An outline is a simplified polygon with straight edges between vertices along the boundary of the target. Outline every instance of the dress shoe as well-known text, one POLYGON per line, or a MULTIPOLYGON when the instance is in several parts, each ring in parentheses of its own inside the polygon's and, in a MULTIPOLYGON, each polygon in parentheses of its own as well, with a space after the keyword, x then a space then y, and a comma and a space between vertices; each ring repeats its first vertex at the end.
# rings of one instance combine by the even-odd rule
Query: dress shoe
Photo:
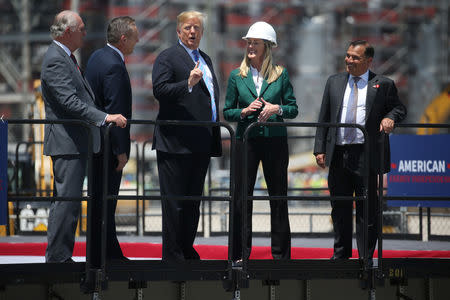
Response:
POLYGON ((243 260, 241 259, 236 259, 238 260, 234 260, 232 263, 232 267, 238 267, 242 268, 243 262, 243 260))
POLYGON ((335 261, 342 261, 347 260, 350 258, 348 257, 341 257, 333 255, 330 259, 330 260, 335 261))
POLYGON ((71 258, 69 258, 64 261, 62 262, 65 263, 75 263, 75 261, 71 258))
POLYGON ((131 260, 124 256, 120 256, 118 257, 112 257, 105 259, 109 262, 127 262, 131 260))

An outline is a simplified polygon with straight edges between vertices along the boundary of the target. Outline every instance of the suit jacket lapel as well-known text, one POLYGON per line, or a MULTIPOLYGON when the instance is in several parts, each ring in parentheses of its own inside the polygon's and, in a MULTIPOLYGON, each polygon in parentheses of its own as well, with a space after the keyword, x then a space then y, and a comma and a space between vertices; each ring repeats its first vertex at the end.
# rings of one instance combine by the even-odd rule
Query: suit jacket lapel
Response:
POLYGON ((88 91, 93 101, 95 102, 95 95, 91 88, 89 84, 83 75, 82 76, 80 72, 80 75, 82 79, 82 81, 85 87, 88 91))
POLYGON ((182 62, 183 60, 187 67, 187 68, 191 70, 195 67, 195 65, 191 57, 183 47, 177 41, 177 46, 176 48, 178 53, 182 58, 182 62))
POLYGON ((269 85, 266 79, 263 79, 263 80, 260 92, 260 97, 262 97, 262 99, 265 92, 269 86, 269 85))
POLYGON ((374 103, 374 102, 378 88, 377 89, 378 78, 376 74, 370 71, 369 72, 369 77, 367 89, 366 102, 366 112, 365 119, 367 120, 374 103))
POLYGON ((75 76, 80 76, 81 80, 91 97, 94 102, 95 97, 94 93, 91 88, 87 81, 86 81, 84 77, 74 64, 74 63, 70 57, 67 54, 61 47, 54 43, 52 43, 51 46, 56 47, 56 49, 60 55, 62 55, 69 66, 76 69, 75 74, 78 74, 75 76))
POLYGON ((246 77, 243 77, 242 79, 244 83, 252 94, 253 94, 254 98, 256 98, 258 97, 255 85, 253 79, 252 74, 251 76, 251 71, 249 70, 246 77))
MULTIPOLYGON (((191 70, 195 67, 195 64, 190 55, 178 42, 177 45, 177 51, 181 56, 183 61, 185 62, 188 69, 191 70)), ((206 84, 202 78, 200 81, 201 87, 207 90, 206 84)))
POLYGON ((342 106, 345 92, 348 81, 349 76, 348 73, 342 73, 342 76, 341 76, 337 79, 338 81, 336 85, 336 90, 333 94, 337 95, 337 97, 335 98, 337 102, 333 104, 333 105, 339 109, 336 110, 336 114, 334 117, 335 122, 340 120, 338 119, 341 114, 342 110, 342 106))
POLYGON ((80 76, 82 77, 82 82, 83 80, 84 85, 88 91, 91 96, 93 101, 95 102, 95 95, 91 87, 90 88, 90 84, 87 81, 84 76, 80 76))

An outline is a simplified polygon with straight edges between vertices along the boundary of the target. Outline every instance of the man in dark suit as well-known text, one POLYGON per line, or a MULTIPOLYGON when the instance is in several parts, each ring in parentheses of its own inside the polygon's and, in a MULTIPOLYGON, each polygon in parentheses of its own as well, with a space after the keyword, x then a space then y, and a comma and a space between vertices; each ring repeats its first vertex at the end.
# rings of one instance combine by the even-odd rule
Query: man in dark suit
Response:
MULTIPOLYGON (((368 189, 369 214, 368 259, 372 258, 378 236, 377 227, 378 214, 377 175, 379 171, 385 173, 390 171, 390 159, 389 140, 387 139, 384 146, 384 161, 380 162, 380 143, 383 132, 390 134, 394 128, 394 124, 404 119, 406 115, 406 108, 399 100, 396 87, 393 81, 383 76, 375 74, 369 70, 374 54, 374 48, 366 41, 358 40, 350 43, 345 57, 346 71, 329 77, 325 88, 318 122, 345 123, 358 124, 364 126, 368 134, 368 141, 364 141, 363 133, 355 128, 318 128, 316 134, 314 152, 317 164, 321 167, 329 166, 328 184, 331 196, 362 196, 364 191, 368 189), (367 154, 364 150, 364 142, 369 143, 369 186, 365 186, 364 177, 367 171, 364 165, 364 159, 367 154)), ((349 259, 352 255, 352 201, 331 201, 333 226, 335 234, 333 259, 349 259)), ((363 203, 356 201, 356 230, 357 242, 360 258, 363 254, 363 203)))
MULTIPOLYGON (((153 88, 154 94, 160 105, 158 120, 218 121, 219 95, 218 85, 211 60, 204 52, 198 50, 203 31, 204 17, 202 13, 194 11, 186 11, 177 16, 177 32, 179 40, 177 44, 161 52, 155 62, 153 69, 153 88)), ((157 160, 161 193, 162 196, 196 196, 202 194, 206 174, 211 156, 220 156, 221 150, 220 127, 171 126, 157 125, 154 132, 153 148, 157 150, 157 160)), ((169 199, 162 199, 163 231, 163 247, 162 256, 164 260, 181 261, 188 259, 199 259, 199 255, 193 247, 199 219, 199 201, 176 201, 169 199)))
MULTIPOLYGON (((114 122, 120 127, 126 127, 126 118, 118 114, 108 114, 96 108, 94 101, 94 95, 72 53, 82 46, 86 31, 83 21, 77 13, 70 11, 62 11, 55 18, 50 30, 54 40, 48 49, 43 59, 41 77, 41 85, 47 120, 76 119, 84 120, 92 124, 91 131, 93 138, 93 151, 98 152, 100 148, 100 132, 99 127, 105 123, 114 122)), ((79 126, 60 124, 49 124, 45 126, 44 154, 51 156, 53 164, 55 196, 68 197, 81 197, 86 167, 88 147, 88 132, 79 126)), ((51 205, 47 232, 48 242, 46 257, 46 262, 70 262, 73 250, 75 238, 75 232, 81 207, 80 202, 54 201, 51 205)))
MULTIPOLYGON (((95 102, 98 108, 107 113, 120 113, 128 119, 132 118, 132 95, 130 81, 124 60, 124 56, 130 55, 139 39, 138 30, 134 19, 127 16, 112 19, 107 28, 107 45, 93 53, 88 61, 86 69, 86 77, 95 94, 95 102)), ((110 132, 110 144, 104 146, 109 147, 110 151, 107 174, 103 174, 103 151, 94 157, 94 182, 93 195, 95 203, 95 207, 92 218, 93 240, 94 244, 92 248, 93 260, 94 265, 98 265, 100 261, 100 234, 102 215, 103 178, 107 176, 108 184, 107 195, 118 195, 123 170, 128 160, 130 152, 130 125, 125 128, 113 127, 110 132)), ((107 211, 106 260, 116 259, 123 260, 124 258, 116 235, 115 214, 117 200, 108 200, 107 211)))

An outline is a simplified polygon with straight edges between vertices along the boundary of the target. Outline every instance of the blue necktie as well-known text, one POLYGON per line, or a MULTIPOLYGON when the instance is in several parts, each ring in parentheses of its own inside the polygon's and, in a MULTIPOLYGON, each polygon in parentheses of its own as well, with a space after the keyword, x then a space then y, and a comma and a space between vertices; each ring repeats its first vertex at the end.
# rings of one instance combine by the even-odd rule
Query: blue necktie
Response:
MULTIPOLYGON (((216 109, 214 92, 214 88, 212 80, 212 76, 208 76, 207 69, 206 71, 206 67, 204 64, 200 64, 200 68, 203 73, 203 77, 202 77, 206 85, 211 97, 212 118, 212 121, 216 122, 216 109)), ((199 62, 199 54, 198 50, 193 50, 192 53, 194 57, 195 62, 199 62)))

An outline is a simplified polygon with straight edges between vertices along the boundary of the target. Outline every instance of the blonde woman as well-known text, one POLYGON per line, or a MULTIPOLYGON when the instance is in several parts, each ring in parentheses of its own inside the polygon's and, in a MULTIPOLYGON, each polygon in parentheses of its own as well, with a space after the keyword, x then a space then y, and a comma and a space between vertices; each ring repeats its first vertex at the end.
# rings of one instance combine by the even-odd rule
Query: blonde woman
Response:
MULTIPOLYGON (((247 40, 247 48, 240 67, 232 71, 229 77, 225 104, 223 112, 225 120, 232 122, 238 122, 236 135, 237 139, 236 148, 237 166, 242 166, 243 150, 243 133, 252 122, 283 122, 284 118, 295 118, 298 113, 298 109, 292 86, 286 69, 273 63, 272 54, 272 48, 277 46, 275 31, 271 25, 265 22, 257 22, 249 28, 247 35, 243 39, 247 40)), ((264 174, 270 196, 287 196, 287 186, 288 148, 286 127, 277 127, 259 126, 249 133, 247 172, 248 194, 252 196, 259 164, 261 161, 264 174)), ((271 247, 273 259, 290 259, 290 229, 288 215, 287 201, 271 200, 270 204, 271 212, 271 247)), ((252 214, 252 202, 248 201, 247 212, 247 228, 242 228, 241 219, 242 213, 241 200, 240 196, 234 201, 236 216, 234 222, 234 241, 233 260, 242 260, 242 247, 244 247, 243 258, 248 258, 251 252, 252 214), (247 239, 244 246, 242 246, 242 230, 246 231, 247 239)), ((237 169, 236 176, 236 187, 237 195, 242 195, 242 169, 237 169)))

